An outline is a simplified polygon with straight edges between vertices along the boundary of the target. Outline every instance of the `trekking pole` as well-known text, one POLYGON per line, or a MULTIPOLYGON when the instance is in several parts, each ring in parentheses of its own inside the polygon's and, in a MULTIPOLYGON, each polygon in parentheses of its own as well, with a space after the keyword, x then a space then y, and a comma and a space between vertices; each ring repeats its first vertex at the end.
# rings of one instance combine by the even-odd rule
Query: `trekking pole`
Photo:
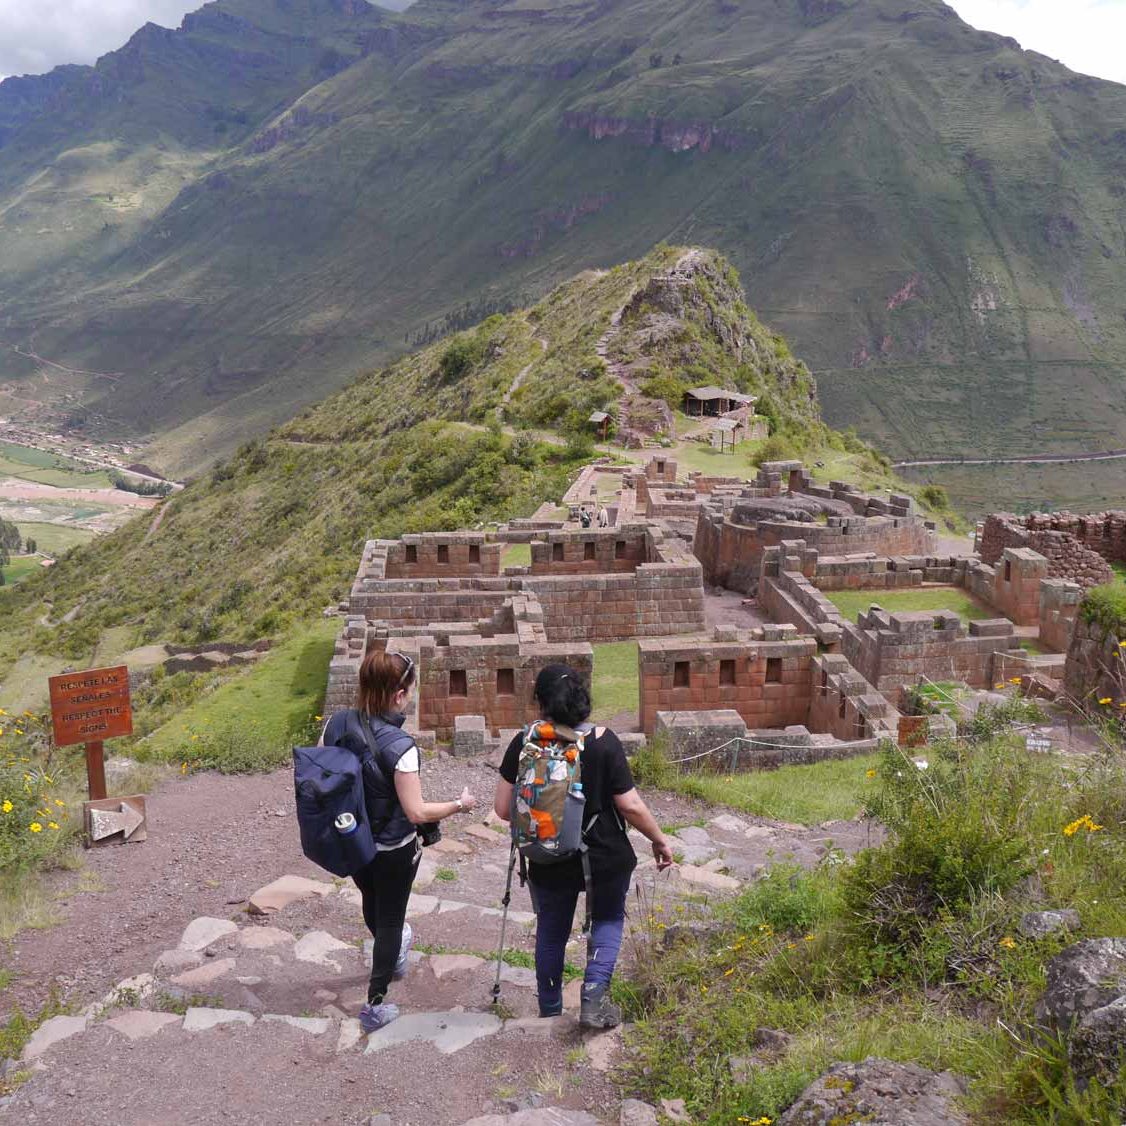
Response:
POLYGON ((496 975, 492 991, 492 1005, 499 1005, 500 991, 500 985, 506 929, 511 896, 512 879, 517 857, 516 845, 514 840, 511 847, 506 881, 505 892, 502 902, 502 919, 500 939, 498 950, 496 975))

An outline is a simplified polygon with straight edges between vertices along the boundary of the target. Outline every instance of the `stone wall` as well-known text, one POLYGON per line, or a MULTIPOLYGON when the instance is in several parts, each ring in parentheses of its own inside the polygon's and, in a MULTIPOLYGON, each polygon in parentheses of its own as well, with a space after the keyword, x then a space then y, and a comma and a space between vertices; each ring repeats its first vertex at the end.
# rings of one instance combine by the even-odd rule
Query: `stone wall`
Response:
POLYGON ((432 578, 455 578, 500 575, 502 544, 498 542, 488 542, 484 532, 406 534, 399 541, 386 541, 383 575, 389 579, 432 578))
POLYGON ((1078 584, 1059 579, 1043 579, 1040 585, 1040 630, 1039 639, 1042 645, 1055 653, 1066 653, 1070 646, 1083 589, 1078 584))
POLYGON ((811 708, 807 722, 811 730, 830 734, 841 740, 895 738, 900 713, 840 654, 826 653, 815 657, 812 663, 811 708))
POLYGON ((794 629, 776 625, 753 633, 720 628, 714 638, 676 639, 641 641, 639 651, 641 728, 647 735, 654 731, 658 712, 699 711, 725 707, 735 710, 750 727, 782 727, 805 722, 810 710, 810 664, 818 649, 814 638, 796 638, 794 629))
POLYGON ((857 626, 847 625, 843 633, 842 650, 857 672, 885 695, 915 684, 924 676, 933 681, 953 680, 977 688, 989 688, 995 683, 994 654, 1020 650, 1012 623, 1004 619, 970 622, 968 632, 957 615, 949 612, 910 612, 889 614, 877 608, 860 615, 857 626))
POLYGON ((1107 561, 1126 561, 1126 512, 1112 512, 1084 517, 1066 513, 1034 514, 1023 518, 1005 513, 989 515, 983 524, 979 541, 979 550, 983 563, 994 565, 1001 559, 1006 548, 1031 548, 1049 561, 1048 577, 1066 579, 1077 583, 1085 589, 1113 581, 1114 575, 1107 561))
POLYGON ((531 575, 598 574, 633 573, 640 564, 650 561, 651 548, 648 530, 643 524, 606 530, 564 531, 549 533, 544 537, 531 543, 531 575))
POLYGON ((1098 621, 1086 622, 1080 614, 1076 621, 1072 639, 1067 652, 1064 676, 1065 689, 1070 697, 1093 713, 1121 717, 1126 710, 1119 707, 1120 703, 1126 702, 1126 649, 1120 645, 1126 638, 1126 630, 1109 630, 1098 621), (1110 705, 1099 705, 1099 699, 1110 699, 1110 705))
POLYGON ((1040 620, 1040 598, 1041 582, 1047 577, 1049 565, 1047 558, 1029 548, 1005 548, 995 568, 993 588, 990 599, 991 604, 1019 626, 1038 625, 1040 620))

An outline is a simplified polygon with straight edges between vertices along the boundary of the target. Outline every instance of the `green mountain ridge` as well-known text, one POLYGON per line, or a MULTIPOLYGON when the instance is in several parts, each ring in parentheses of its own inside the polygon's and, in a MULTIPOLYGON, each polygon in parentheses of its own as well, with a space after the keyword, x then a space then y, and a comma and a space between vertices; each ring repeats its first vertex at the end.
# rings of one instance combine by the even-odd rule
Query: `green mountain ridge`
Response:
MULTIPOLYGON (((78 122, 8 108, 10 82, 0 85, 0 124, 12 119, 0 150, 0 339, 98 376, 74 377, 60 401, 25 359, 0 360, 0 412, 36 399, 101 431, 157 437, 147 457, 178 473, 200 466, 394 352, 457 309, 519 307, 578 269, 638 256, 660 239, 719 246, 744 275, 754 304, 812 363, 830 422, 852 425, 897 456, 1119 448, 1126 444, 1121 374, 1126 363, 1126 188, 1126 87, 1080 76, 999 36, 970 29, 940 0, 594 0, 550 6, 519 0, 422 0, 398 16, 352 0, 218 0, 186 20, 183 31, 147 35, 126 50, 144 74, 122 111, 110 105, 78 122), (291 75, 259 81, 248 65, 187 70, 197 40, 229 62, 235 42, 276 43, 288 35, 301 44, 291 75), (182 116, 166 111, 171 91, 190 91, 182 116), (209 118, 236 105, 245 121, 209 118), (295 12, 313 33, 294 36, 295 12)), ((129 69, 109 55, 98 70, 129 69)))
POLYGON ((50 570, 0 592, 0 704, 18 705, 16 681, 41 685, 45 668, 105 657, 104 638, 116 635, 118 650, 157 641, 194 643, 281 635, 346 594, 366 539, 408 532, 466 527, 532 513, 545 500, 558 500, 591 451, 586 441, 541 426, 544 416, 557 416, 561 395, 568 415, 582 420, 593 406, 611 406, 619 388, 602 367, 594 346, 628 302, 610 353, 655 376, 705 359, 720 380, 758 395, 780 433, 792 433, 813 444, 837 440, 820 421, 816 393, 807 369, 746 307, 735 271, 715 252, 659 247, 643 259, 572 278, 529 309, 496 316, 367 375, 261 439, 244 444, 235 456, 121 529, 62 556, 50 570))

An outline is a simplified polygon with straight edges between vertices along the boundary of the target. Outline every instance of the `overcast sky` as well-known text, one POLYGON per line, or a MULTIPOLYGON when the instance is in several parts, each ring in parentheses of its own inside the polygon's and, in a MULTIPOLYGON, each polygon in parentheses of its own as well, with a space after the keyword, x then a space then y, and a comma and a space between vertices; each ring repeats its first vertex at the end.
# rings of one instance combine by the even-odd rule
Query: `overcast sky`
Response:
MULTIPOLYGON (((62 62, 92 63, 99 55, 122 45, 146 20, 176 27, 184 13, 201 6, 203 0, 0 0, 0 76, 42 72, 62 62)), ((1126 0, 947 0, 963 18, 975 26, 1014 37, 1025 47, 1059 59, 1077 71, 1126 83, 1126 0)))

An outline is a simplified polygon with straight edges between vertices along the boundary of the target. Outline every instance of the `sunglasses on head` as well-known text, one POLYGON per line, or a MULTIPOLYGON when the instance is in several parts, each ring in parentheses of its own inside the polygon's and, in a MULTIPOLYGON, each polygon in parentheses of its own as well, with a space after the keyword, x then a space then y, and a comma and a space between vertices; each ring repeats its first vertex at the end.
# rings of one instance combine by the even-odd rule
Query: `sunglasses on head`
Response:
POLYGON ((396 651, 388 651, 388 655, 400 658, 405 664, 404 670, 397 684, 397 688, 402 688, 409 678, 415 667, 415 663, 411 657, 404 653, 396 651))

